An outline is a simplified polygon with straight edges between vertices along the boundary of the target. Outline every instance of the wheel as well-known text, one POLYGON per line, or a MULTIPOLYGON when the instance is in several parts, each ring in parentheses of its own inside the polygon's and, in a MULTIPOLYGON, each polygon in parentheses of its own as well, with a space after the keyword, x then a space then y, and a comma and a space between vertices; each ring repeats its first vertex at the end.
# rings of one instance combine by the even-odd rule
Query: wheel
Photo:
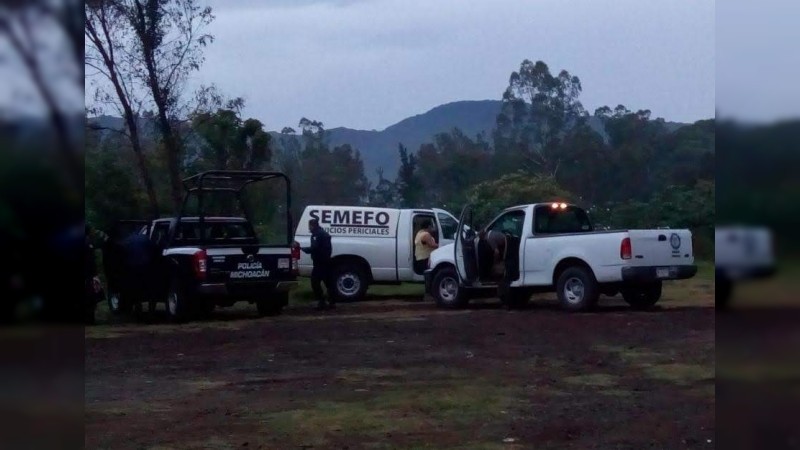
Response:
POLYGON ((166 304, 167 315, 170 321, 178 323, 184 322, 188 319, 189 307, 189 299, 184 290, 179 280, 175 279, 170 284, 167 295, 166 304))
POLYGON ((599 296, 599 286, 592 272, 587 268, 578 266, 568 268, 561 273, 557 281, 557 296, 562 308, 568 311, 583 311, 588 310, 596 306, 599 296))
POLYGON ((645 310, 656 304, 661 297, 662 293, 662 283, 659 281, 654 283, 638 286, 633 286, 623 287, 621 291, 624 299, 633 309, 641 310, 645 310))
POLYGON ((359 264, 345 263, 335 265, 332 271, 331 276, 333 292, 328 294, 335 296, 337 302, 350 302, 364 300, 368 286, 368 279, 365 271, 359 264))
POLYGON ((280 293, 269 296, 269 298, 261 299, 256 302, 258 313, 260 317, 280 315, 284 307, 288 302, 288 293, 280 293))
POLYGON ((125 296, 119 292, 111 292, 107 299, 108 308, 112 315, 118 316, 128 314, 131 312, 132 306, 125 296))
POLYGON ((463 288, 460 285, 459 280, 454 268, 447 267, 438 271, 434 277, 432 284, 431 290, 436 302, 439 307, 451 309, 460 308, 466 305, 468 300, 463 288))
POLYGON ((509 308, 517 309, 525 307, 529 303, 532 293, 528 289, 520 288, 510 288, 506 294, 501 297, 502 302, 509 308))
POLYGON ((723 276, 717 276, 715 279, 715 307, 719 309, 724 310, 728 308, 730 299, 733 292, 733 284, 731 280, 723 276))

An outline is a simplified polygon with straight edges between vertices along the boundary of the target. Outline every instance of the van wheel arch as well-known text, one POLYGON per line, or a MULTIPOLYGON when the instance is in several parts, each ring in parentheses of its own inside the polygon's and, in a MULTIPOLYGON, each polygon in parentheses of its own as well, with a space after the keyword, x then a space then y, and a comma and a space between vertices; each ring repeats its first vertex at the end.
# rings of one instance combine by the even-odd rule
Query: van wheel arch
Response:
POLYGON ((359 267, 365 274, 369 283, 373 282, 371 267, 366 259, 357 255, 338 255, 331 259, 331 267, 335 268, 342 265, 354 265, 359 267))
MULTIPOLYGON (((335 296, 338 302, 360 301, 365 297, 368 287, 373 281, 370 264, 363 258, 355 255, 339 255, 331 260, 330 277, 331 286, 334 292, 328 294, 335 296), (354 292, 346 292, 340 291, 339 278, 344 273, 349 274, 350 282, 353 286, 354 292), (353 276, 359 279, 356 286, 353 276)), ((348 281, 343 279, 342 284, 348 281)))

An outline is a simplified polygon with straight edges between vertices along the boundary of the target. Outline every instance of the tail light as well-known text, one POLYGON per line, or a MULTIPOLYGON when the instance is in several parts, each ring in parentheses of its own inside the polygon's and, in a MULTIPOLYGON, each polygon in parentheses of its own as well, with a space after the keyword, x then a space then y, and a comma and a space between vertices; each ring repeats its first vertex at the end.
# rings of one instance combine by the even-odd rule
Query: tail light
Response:
POLYGON ((293 247, 291 251, 291 265, 292 271, 296 276, 299 272, 299 265, 300 253, 301 251, 299 247, 293 247))
POLYGON ((632 258, 632 250, 631 241, 629 237, 627 237, 622 240, 620 248, 620 257, 624 260, 628 260, 632 258))
POLYGON ((192 255, 193 268, 195 275, 198 280, 205 280, 207 273, 207 254, 205 250, 199 250, 192 255))

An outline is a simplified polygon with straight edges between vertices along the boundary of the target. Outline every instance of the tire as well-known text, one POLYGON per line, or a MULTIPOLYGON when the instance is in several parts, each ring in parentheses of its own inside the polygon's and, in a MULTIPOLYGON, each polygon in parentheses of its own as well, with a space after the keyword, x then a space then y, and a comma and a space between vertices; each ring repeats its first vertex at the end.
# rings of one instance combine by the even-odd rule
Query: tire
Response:
POLYGON ((277 293, 265 299, 261 299, 256 302, 258 313, 260 317, 272 316, 276 316, 281 314, 284 307, 288 302, 288 293, 277 293))
POLYGON ((346 263, 336 264, 331 272, 331 285, 333 292, 327 294, 334 297, 337 302, 352 302, 364 300, 368 287, 368 278, 365 270, 360 264, 346 263))
POLYGON ((733 292, 733 284, 731 280, 723 276, 715 277, 715 308, 722 310, 726 310, 729 306, 729 302, 733 292))
POLYGON ((451 267, 446 267, 436 272, 431 287, 431 292, 436 301, 437 306, 441 308, 452 309, 462 308, 469 302, 463 287, 461 286, 455 269, 451 267))
POLYGON ((166 309, 169 320, 176 323, 182 323, 187 321, 189 317, 190 307, 190 300, 186 294, 183 287, 178 279, 173 279, 168 289, 166 301, 166 309))
POLYGON ((108 308, 110 313, 115 316, 127 315, 131 312, 132 306, 128 300, 126 296, 119 292, 112 292, 108 295, 107 302, 108 308))
POLYGON ((623 298, 633 309, 640 310, 646 310, 652 307, 660 300, 662 293, 662 282, 658 281, 653 283, 639 286, 633 286, 623 287, 621 291, 623 298))
POLYGON ((529 303, 532 293, 530 290, 522 288, 510 288, 507 294, 501 297, 502 302, 510 309, 517 309, 525 307, 529 303))
POLYGON ((556 283, 557 295, 559 302, 564 310, 571 311, 586 311, 595 307, 599 297, 599 286, 591 270, 585 267, 579 266, 575 266, 565 269, 559 276, 556 283))

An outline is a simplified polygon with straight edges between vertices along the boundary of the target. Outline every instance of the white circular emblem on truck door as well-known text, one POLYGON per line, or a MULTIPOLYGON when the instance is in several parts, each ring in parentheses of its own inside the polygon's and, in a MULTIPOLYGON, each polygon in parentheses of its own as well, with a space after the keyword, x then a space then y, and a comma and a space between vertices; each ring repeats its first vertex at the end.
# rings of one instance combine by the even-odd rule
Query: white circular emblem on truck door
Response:
POLYGON ((670 238, 670 244, 672 248, 676 250, 680 248, 681 244, 681 240, 680 237, 677 233, 673 233, 670 238))

